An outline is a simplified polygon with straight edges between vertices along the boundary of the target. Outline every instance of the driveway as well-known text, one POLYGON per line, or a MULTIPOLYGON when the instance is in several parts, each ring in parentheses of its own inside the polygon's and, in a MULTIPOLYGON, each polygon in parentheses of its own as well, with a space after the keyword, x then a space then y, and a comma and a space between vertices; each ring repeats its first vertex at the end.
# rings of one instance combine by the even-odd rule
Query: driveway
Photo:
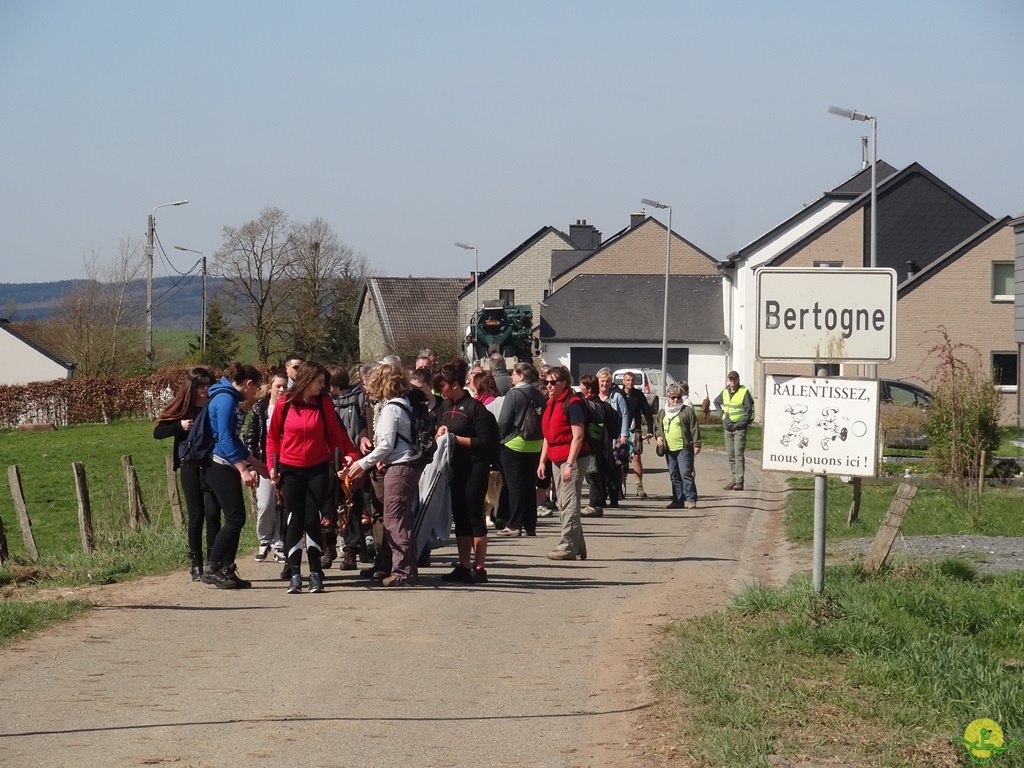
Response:
MULTIPOLYGON (((746 583, 784 583, 799 559, 783 541, 780 513, 784 495, 779 479, 760 476, 758 455, 748 455, 747 491, 722 492, 727 473, 725 454, 710 450, 697 457, 698 488, 703 496, 698 510, 668 510, 668 475, 652 451, 646 455, 648 501, 632 499, 603 518, 584 520, 590 560, 558 564, 544 557, 557 541, 557 517, 542 518, 537 538, 492 540, 488 585, 448 585, 441 581, 442 565, 423 570, 419 589, 389 590, 335 569, 329 574, 325 594, 287 595, 276 564, 240 559, 242 576, 255 580, 251 591, 223 591, 190 582, 184 572, 88 591, 99 607, 76 621, 0 651, 0 763, 6 766, 295 766, 531 766, 638 766, 648 764, 655 741, 644 727, 652 697, 645 662, 663 624, 715 610, 746 583)), ((435 562, 446 564, 452 549, 435 552, 435 562)))

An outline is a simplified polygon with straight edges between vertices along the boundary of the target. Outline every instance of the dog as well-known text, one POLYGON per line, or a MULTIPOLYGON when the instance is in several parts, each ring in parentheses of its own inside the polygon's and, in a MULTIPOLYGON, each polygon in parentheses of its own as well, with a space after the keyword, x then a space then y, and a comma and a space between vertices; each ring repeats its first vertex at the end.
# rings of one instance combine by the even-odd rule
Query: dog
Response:
POLYGON ((488 479, 488 485, 484 500, 485 517, 489 527, 496 527, 497 509, 503 484, 503 478, 501 473, 495 470, 491 470, 488 479))

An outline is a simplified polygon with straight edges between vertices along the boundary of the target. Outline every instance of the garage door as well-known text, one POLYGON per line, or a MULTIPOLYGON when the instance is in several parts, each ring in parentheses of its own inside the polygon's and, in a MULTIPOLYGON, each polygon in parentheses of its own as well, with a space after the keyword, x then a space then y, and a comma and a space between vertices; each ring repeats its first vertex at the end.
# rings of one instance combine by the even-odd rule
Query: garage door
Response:
MULTIPOLYGON (((662 350, 658 348, 612 347, 570 347, 570 370, 575 382, 584 374, 593 374, 602 367, 608 367, 614 371, 619 368, 642 367, 661 368, 662 350)), ((688 348, 668 348, 668 371, 677 381, 688 380, 688 348)))

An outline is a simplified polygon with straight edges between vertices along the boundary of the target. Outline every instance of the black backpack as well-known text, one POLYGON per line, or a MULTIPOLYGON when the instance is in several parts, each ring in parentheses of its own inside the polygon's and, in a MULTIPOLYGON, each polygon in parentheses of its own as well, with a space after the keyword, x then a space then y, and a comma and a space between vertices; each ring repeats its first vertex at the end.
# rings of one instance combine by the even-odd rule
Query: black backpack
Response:
POLYGON ((401 409, 409 416, 412 423, 412 434, 408 437, 399 433, 396 436, 412 446, 415 452, 414 458, 405 463, 415 467, 423 467, 432 462, 437 446, 434 436, 435 430, 425 394, 415 387, 410 390, 408 397, 411 405, 411 409, 402 402, 397 400, 388 401, 401 409))
POLYGON ((609 434, 607 427, 608 412, 614 410, 611 406, 599 400, 593 400, 575 394, 563 400, 563 407, 568 419, 568 411, 570 402, 577 397, 583 402, 586 419, 584 431, 584 437, 592 450, 596 450, 605 444, 609 434))
POLYGON ((518 432, 524 440, 529 441, 543 440, 542 419, 544 408, 544 400, 539 393, 534 390, 531 392, 523 392, 527 401, 523 418, 518 428, 518 432))
POLYGON ((179 463, 184 466, 208 466, 211 460, 213 450, 218 438, 218 434, 214 432, 209 417, 209 408, 217 394, 227 394, 223 392, 215 394, 203 407, 194 419, 185 439, 178 444, 178 453, 179 463))

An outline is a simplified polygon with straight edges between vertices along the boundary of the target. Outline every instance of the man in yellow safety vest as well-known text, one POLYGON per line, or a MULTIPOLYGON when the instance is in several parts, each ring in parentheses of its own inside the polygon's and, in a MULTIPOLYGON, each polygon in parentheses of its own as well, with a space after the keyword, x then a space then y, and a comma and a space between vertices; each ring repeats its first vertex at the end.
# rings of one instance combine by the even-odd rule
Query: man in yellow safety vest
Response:
POLYGON ((715 399, 715 406, 721 409, 726 451, 732 473, 732 481, 724 486, 724 490, 744 490, 744 455, 746 444, 746 429, 754 417, 754 406, 753 399, 747 387, 741 386, 739 374, 735 371, 729 371, 726 386, 715 399))

